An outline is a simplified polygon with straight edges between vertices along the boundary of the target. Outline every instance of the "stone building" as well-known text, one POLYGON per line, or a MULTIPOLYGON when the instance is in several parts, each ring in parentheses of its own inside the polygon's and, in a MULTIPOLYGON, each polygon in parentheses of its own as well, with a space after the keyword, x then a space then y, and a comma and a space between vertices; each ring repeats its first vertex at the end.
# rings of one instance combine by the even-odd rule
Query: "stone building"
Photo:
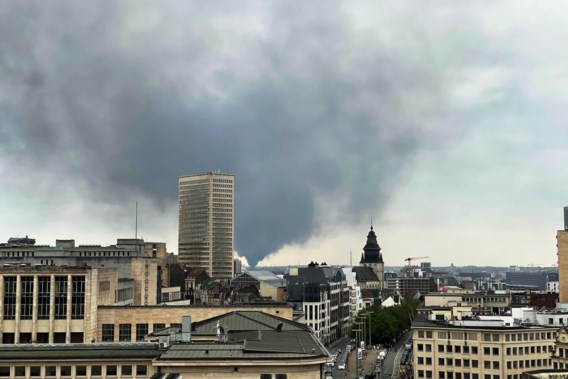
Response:
POLYGON ((554 345, 558 329, 541 326, 523 326, 519 325, 505 326, 503 322, 496 320, 465 320, 449 322, 435 322, 417 317, 412 326, 414 378, 465 379, 483 379, 487 378, 520 379, 523 372, 538 369, 549 369, 553 367, 551 355, 554 350, 554 345))
POLYGON ((223 379, 227 378, 320 379, 323 373, 323 368, 330 354, 307 327, 287 319, 258 312, 231 312, 226 314, 193 323, 189 331, 191 338, 187 341, 183 341, 168 333, 163 340, 159 337, 159 342, 70 344, 54 345, 35 345, 32 349, 25 345, 0 345, 0 378, 98 378, 159 379, 200 378, 223 379))

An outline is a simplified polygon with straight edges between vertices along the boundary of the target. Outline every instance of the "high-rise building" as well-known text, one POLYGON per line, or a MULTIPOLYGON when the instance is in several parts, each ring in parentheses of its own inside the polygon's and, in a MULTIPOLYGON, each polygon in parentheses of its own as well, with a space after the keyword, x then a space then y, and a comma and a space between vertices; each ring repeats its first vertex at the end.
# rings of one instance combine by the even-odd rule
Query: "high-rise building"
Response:
POLYGON ((234 175, 217 172, 179 176, 179 229, 178 240, 179 262, 195 268, 205 269, 208 275, 214 278, 222 278, 231 279, 233 275, 234 229, 234 175))

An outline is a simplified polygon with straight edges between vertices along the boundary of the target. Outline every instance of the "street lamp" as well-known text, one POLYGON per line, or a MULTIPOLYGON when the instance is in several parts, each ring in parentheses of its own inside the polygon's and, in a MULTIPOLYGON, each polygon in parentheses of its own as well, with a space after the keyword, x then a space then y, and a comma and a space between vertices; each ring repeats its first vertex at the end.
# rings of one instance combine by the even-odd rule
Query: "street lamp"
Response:
MULTIPOLYGON (((364 321, 355 321, 354 324, 361 325, 363 325, 362 336, 361 341, 362 339, 362 338, 366 338, 366 322, 364 321)), ((360 346, 360 344, 358 344, 357 348, 361 347, 360 346)))
MULTIPOLYGON (((359 358, 358 351, 359 337, 359 333, 363 331, 360 329, 352 329, 352 331, 356 332, 355 337, 356 335, 356 344, 355 348, 356 360, 356 373, 357 379, 359 376, 359 358)), ((355 322, 353 323, 358 323, 356 322, 355 322)))
POLYGON ((369 323, 368 328, 368 344, 371 345, 371 323, 372 313, 361 313, 361 315, 368 319, 369 323))

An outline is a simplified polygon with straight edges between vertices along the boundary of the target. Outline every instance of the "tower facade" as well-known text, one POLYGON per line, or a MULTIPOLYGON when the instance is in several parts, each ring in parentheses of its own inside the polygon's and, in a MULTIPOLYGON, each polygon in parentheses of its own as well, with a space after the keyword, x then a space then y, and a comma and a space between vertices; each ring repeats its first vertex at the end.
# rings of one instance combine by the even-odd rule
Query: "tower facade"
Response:
POLYGON ((379 279, 380 285, 379 289, 384 289, 384 264, 380 246, 377 241, 377 237, 374 231, 372 225, 367 237, 367 241, 363 249, 363 252, 361 257, 360 266, 372 268, 378 279, 379 279))
POLYGON ((200 268, 206 270, 207 274, 213 278, 229 279, 233 278, 234 224, 234 175, 217 172, 180 176, 178 193, 179 211, 178 244, 179 262, 195 268, 200 268))

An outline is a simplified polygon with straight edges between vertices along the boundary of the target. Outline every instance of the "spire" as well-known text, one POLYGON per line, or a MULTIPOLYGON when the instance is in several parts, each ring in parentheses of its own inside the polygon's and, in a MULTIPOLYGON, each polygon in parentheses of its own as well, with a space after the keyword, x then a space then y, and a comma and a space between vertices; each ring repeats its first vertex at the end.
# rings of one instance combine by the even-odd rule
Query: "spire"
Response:
POLYGON ((367 241, 363 249, 364 253, 362 258, 361 263, 383 263, 382 258, 381 249, 377 241, 377 238, 372 226, 372 224, 367 237, 367 241))

